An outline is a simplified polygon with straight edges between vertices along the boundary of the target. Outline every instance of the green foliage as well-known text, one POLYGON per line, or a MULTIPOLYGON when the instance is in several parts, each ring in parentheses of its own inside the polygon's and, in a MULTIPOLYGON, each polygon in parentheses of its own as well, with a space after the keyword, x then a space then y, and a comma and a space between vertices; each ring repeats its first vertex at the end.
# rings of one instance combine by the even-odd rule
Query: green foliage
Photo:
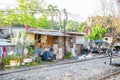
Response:
POLYGON ((68 31, 76 31, 78 26, 78 23, 74 21, 70 20, 69 20, 66 25, 67 32, 68 31))
POLYGON ((35 23, 35 27, 38 28, 43 28, 50 29, 50 21, 48 21, 46 16, 41 16, 43 17, 38 17, 40 18, 36 19, 35 23))
POLYGON ((10 64, 10 60, 20 60, 20 54, 15 54, 17 55, 9 55, 5 57, 2 58, 2 62, 6 65, 9 65, 10 64))
POLYGON ((66 59, 70 59, 72 57, 72 53, 69 51, 68 51, 65 56, 66 59))
POLYGON ((53 12, 57 10, 57 6, 54 6, 50 4, 48 6, 48 10, 53 12))
POLYGON ((84 31, 86 27, 86 23, 85 22, 79 23, 75 21, 71 20, 70 20, 66 22, 68 23, 67 24, 66 27, 67 31, 76 31, 83 32, 84 31))
POLYGON ((33 56, 33 55, 35 51, 31 46, 27 46, 26 48, 28 49, 28 54, 29 56, 33 56))
POLYGON ((43 7, 44 8, 43 4, 45 3, 43 1, 45 0, 38 0, 40 1, 36 0, 18 0, 19 5, 18 6, 17 8, 18 12, 22 13, 20 14, 19 15, 19 20, 21 24, 22 24, 26 23, 28 26, 36 28, 49 28, 50 27, 50 23, 47 19, 45 15, 42 14, 43 9, 42 11, 43 7), (41 16, 36 18, 35 15, 39 15, 40 13, 41 16))
POLYGON ((35 63, 36 62, 40 64, 42 63, 42 58, 40 57, 36 57, 35 59, 35 63))
POLYGON ((10 63, 10 57, 8 55, 7 57, 3 57, 2 60, 3 64, 5 65, 9 65, 10 63))
POLYGON ((87 24, 86 26, 86 22, 83 22, 79 24, 77 28, 79 30, 77 31, 84 32, 85 31, 87 24))
POLYGON ((43 14, 43 10, 44 6, 43 7, 44 1, 45 0, 17 0, 18 5, 17 6, 15 9, 12 9, 8 8, 5 12, 1 10, 0 13, 0 25, 5 26, 17 26, 21 27, 19 26, 25 26, 22 24, 26 23, 25 24, 31 27, 38 28, 45 28, 49 29, 50 27, 50 21, 46 19, 48 18, 43 14), (40 16, 34 17, 36 16, 34 15, 42 15, 40 16))
POLYGON ((28 63, 25 63, 24 67, 25 66, 29 67, 32 66, 36 66, 40 65, 40 64, 34 61, 28 63))
POLYGON ((18 12, 31 15, 32 16, 34 16, 35 15, 37 11, 41 11, 42 10, 44 6, 43 7, 44 2, 43 1, 45 0, 17 0, 18 5, 16 9, 17 9, 18 12))
POLYGON ((97 26, 92 26, 91 30, 90 35, 89 35, 91 40, 94 40, 103 39, 104 36, 106 32, 106 28, 104 28, 97 26))
POLYGON ((9 9, 10 8, 6 9, 6 12, 3 12, 4 16, 3 14, 2 17, 0 19, 2 21, 1 25, 4 26, 9 26, 13 25, 16 21, 15 21, 17 16, 15 14, 13 9, 9 9))
POLYGON ((51 28, 52 30, 55 25, 54 24, 54 16, 58 16, 58 14, 57 9, 58 11, 57 6, 54 6, 50 4, 48 6, 48 11, 49 11, 47 15, 50 15, 51 17, 51 28))

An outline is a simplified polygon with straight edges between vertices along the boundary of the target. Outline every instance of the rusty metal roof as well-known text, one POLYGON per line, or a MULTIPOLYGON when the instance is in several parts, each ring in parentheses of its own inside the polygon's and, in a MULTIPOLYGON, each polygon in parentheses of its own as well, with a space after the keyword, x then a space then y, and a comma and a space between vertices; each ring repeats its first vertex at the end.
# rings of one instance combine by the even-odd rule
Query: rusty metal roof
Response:
POLYGON ((86 34, 82 32, 67 32, 67 34, 72 35, 82 35, 82 36, 86 34))
POLYGON ((44 35, 57 36, 71 36, 67 34, 62 33, 64 32, 56 31, 41 31, 43 30, 39 31, 35 30, 33 31, 31 30, 26 32, 31 33, 44 35))

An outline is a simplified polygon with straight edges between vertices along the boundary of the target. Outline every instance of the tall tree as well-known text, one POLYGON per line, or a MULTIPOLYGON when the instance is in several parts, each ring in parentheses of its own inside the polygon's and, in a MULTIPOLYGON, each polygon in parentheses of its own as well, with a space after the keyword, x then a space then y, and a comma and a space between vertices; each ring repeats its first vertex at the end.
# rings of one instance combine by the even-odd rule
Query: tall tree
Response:
MULTIPOLYGON (((18 4, 18 5, 16 9, 18 13, 19 11, 19 20, 21 24, 27 23, 26 24, 32 27, 41 27, 41 26, 37 24, 41 23, 38 21, 40 21, 40 17, 38 18, 35 17, 36 14, 42 14, 42 12, 44 6, 42 6, 43 2, 43 0, 17 0, 18 4)), ((45 20, 48 24, 47 19, 42 15, 41 18, 43 18, 44 17, 44 22, 45 20)), ((42 27, 46 27, 44 26, 42 25, 42 27)))
POLYGON ((50 4, 48 6, 48 11, 50 12, 51 18, 51 29, 53 29, 54 25, 54 16, 59 14, 56 13, 57 9, 57 6, 54 6, 50 4))
POLYGON ((101 24, 107 25, 103 27, 106 27, 109 29, 107 31, 112 33, 113 37, 112 35, 113 39, 113 43, 112 41, 113 45, 115 41, 116 43, 116 37, 119 36, 120 30, 119 32, 120 24, 119 20, 120 22, 120 16, 119 18, 120 14, 120 0, 100 0, 101 6, 103 7, 99 8, 99 12, 102 12, 98 14, 100 15, 101 13, 101 17, 102 16, 104 17, 100 19, 100 17, 98 21, 98 22, 102 21, 103 23, 101 24))
POLYGON ((84 32, 86 26, 85 22, 79 23, 75 21, 71 20, 68 20, 66 26, 67 31, 77 31, 84 32))
MULTIPOLYGON (((24 23, 31 27, 40 28, 38 27, 45 28, 49 28, 50 26, 50 22, 44 14, 43 16, 43 7, 44 9, 43 3, 44 5, 43 0, 17 0, 17 4, 18 4, 16 8, 14 9, 10 9, 8 8, 5 12, 4 10, 4 14, 1 19, 2 19, 1 22, 2 20, 2 25, 7 26, 19 25, 21 26, 22 24, 22 27, 24 23), (37 16, 40 15, 42 16, 37 16)), ((2 16, 2 13, 1 14, 2 16)))
POLYGON ((106 28, 103 28, 99 26, 92 26, 90 34, 87 36, 89 36, 91 40, 96 40, 105 38, 104 37, 106 32, 106 28))
POLYGON ((79 23, 77 28, 79 32, 85 32, 86 26, 87 26, 86 22, 81 22, 83 23, 79 23))

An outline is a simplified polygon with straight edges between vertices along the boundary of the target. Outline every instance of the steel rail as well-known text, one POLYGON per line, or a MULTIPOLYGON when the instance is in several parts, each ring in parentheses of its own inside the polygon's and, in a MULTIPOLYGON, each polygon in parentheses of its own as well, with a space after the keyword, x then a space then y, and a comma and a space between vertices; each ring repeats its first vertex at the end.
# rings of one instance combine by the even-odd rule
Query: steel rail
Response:
MULTIPOLYGON (((76 63, 87 61, 98 59, 107 58, 109 58, 109 56, 104 56, 100 57, 91 58, 83 60, 78 60, 66 62, 62 63, 54 64, 45 65, 35 66, 36 67, 32 66, 34 67, 29 67, 21 69, 16 70, 18 69, 9 71, 4 72, 4 71, 0 73, 0 75, 7 75, 7 74, 19 72, 32 70, 41 68, 42 69, 43 68, 56 66, 61 65, 71 64, 76 63)), ((120 56, 116 56, 116 57, 120 57, 120 56)))
POLYGON ((113 72, 102 77, 97 80, 104 80, 110 77, 115 75, 120 74, 120 70, 113 72))

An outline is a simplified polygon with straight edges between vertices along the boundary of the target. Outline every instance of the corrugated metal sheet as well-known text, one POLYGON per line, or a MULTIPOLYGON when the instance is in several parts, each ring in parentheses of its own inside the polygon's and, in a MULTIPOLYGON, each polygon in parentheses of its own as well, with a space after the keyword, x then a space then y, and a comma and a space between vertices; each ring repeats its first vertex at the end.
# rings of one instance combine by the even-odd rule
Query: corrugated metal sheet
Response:
POLYGON ((61 32, 55 32, 45 31, 47 32, 41 31, 28 31, 28 33, 32 33, 37 34, 45 35, 58 36, 70 36, 61 32))
POLYGON ((0 46, 16 46, 8 42, 0 42, 0 46))
POLYGON ((9 42, 11 40, 5 39, 0 39, 0 42, 9 42))
POLYGON ((14 44, 10 43, 10 40, 4 39, 0 39, 0 46, 16 46, 14 44))
POLYGON ((120 43, 116 43, 112 46, 120 46, 120 43))
POLYGON ((75 35, 85 35, 85 33, 81 32, 67 32, 67 34, 72 35, 70 34, 75 35))

